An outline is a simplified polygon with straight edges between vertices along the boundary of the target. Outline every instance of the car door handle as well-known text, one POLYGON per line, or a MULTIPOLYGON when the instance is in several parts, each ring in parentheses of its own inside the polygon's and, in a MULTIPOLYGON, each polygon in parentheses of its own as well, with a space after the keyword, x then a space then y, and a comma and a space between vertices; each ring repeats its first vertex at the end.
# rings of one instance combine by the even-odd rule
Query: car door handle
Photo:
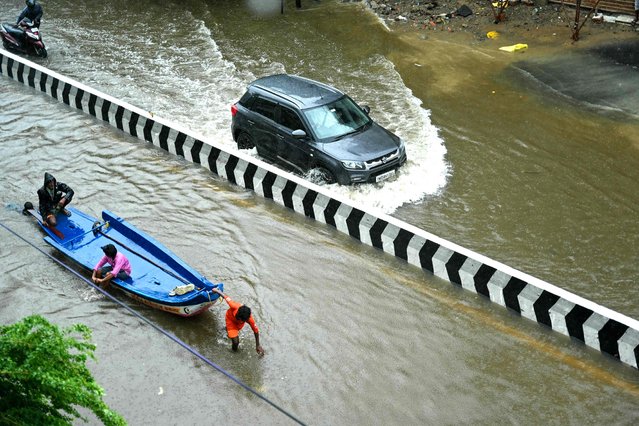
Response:
POLYGON ((283 135, 278 134, 277 136, 280 140, 284 140, 285 139, 283 135))
POLYGON ((250 125, 254 125, 255 123, 255 122, 251 120, 247 120, 250 125))

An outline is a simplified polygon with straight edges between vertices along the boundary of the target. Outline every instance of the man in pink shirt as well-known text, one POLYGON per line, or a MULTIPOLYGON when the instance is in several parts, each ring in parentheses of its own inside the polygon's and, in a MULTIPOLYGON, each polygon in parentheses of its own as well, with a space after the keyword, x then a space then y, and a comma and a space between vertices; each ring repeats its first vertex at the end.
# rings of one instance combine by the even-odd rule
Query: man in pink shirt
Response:
POLYGON ((117 252, 116 247, 112 244, 108 244, 102 247, 104 254, 93 270, 92 281, 96 284, 102 285, 104 288, 108 286, 112 278, 116 277, 121 280, 125 280, 131 276, 131 265, 127 258, 121 253, 117 252))

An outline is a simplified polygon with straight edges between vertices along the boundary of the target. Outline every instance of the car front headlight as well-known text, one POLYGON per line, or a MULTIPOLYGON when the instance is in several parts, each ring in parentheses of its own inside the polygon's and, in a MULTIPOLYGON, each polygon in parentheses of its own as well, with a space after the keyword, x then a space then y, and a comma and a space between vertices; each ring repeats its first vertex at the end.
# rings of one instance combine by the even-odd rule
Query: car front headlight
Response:
POLYGON ((350 161, 346 160, 348 161, 341 161, 342 164, 345 168, 353 170, 363 170, 367 167, 365 167, 365 163, 360 161, 350 161))

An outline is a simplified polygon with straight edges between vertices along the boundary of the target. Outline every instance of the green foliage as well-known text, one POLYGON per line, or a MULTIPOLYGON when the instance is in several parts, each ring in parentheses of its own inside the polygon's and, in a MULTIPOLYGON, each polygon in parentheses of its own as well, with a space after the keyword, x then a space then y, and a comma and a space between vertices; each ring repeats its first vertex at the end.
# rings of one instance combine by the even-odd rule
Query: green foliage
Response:
POLYGON ((42 317, 34 314, 12 325, 0 327, 0 425, 70 425, 76 417, 86 421, 75 408, 79 406, 89 409, 106 425, 126 425, 125 420, 117 413, 109 409, 102 399, 104 391, 95 381, 85 364, 89 358, 94 359, 95 346, 91 342, 91 330, 83 324, 76 324, 63 330, 52 324, 42 317))

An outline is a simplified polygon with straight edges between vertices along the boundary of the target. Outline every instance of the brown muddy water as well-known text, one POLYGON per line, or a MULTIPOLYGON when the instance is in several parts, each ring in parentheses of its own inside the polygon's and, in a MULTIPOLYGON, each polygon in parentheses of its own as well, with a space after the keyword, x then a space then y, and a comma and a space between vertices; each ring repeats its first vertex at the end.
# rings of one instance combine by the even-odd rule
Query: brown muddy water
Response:
MULTIPOLYGON (((42 30, 50 52, 42 65, 171 120, 232 148, 229 109, 252 79, 276 72, 299 74, 333 84, 372 109, 373 118, 406 139, 409 161, 396 180, 376 186, 332 188, 341 194, 632 317, 639 318, 637 267, 639 188, 638 68, 580 46, 535 45, 524 39, 480 41, 390 30, 357 3, 311 2, 300 12, 287 0, 286 14, 271 13, 267 2, 203 1, 163 2, 46 2, 42 30), (529 50, 515 56, 498 50, 502 44, 529 42, 529 50), (570 73, 576 63, 583 64, 588 76, 570 73)), ((0 220, 48 254, 57 256, 42 240, 42 233, 18 211, 24 201, 33 199, 46 170, 76 189, 75 207, 96 215, 105 207, 153 235, 213 281, 224 282, 229 295, 253 307, 267 355, 260 360, 254 352, 252 336, 244 329, 240 353, 233 353, 225 336, 222 305, 194 319, 181 319, 148 309, 115 292, 117 297, 307 424, 634 424, 639 416, 639 375, 637 371, 384 254, 212 176, 209 172, 133 139, 3 76, 0 81, 0 220)), ((290 424, 288 418, 94 290, 28 244, 0 228, 1 323, 9 323, 36 312, 63 326, 80 321, 93 328, 98 360, 89 366, 106 391, 106 401, 133 425, 236 424, 290 424)), ((0 0, 1 21, 14 20, 22 3, 0 0)))

